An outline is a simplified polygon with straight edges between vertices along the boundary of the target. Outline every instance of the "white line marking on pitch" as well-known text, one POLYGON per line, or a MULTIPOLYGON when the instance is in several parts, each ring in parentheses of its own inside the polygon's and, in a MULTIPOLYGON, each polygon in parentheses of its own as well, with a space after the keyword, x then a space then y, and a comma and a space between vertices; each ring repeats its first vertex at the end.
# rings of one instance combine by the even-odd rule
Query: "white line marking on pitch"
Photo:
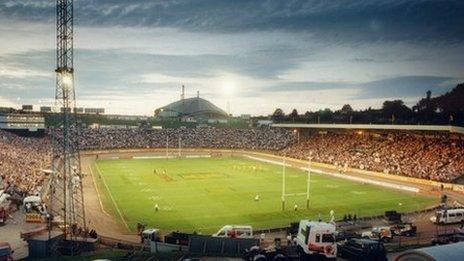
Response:
POLYGON ((92 179, 92 181, 94 185, 95 191, 97 192, 97 196, 101 209, 106 215, 111 216, 110 214, 106 212, 102 203, 101 196, 95 180, 94 174, 90 162, 90 164, 87 165, 88 170, 89 169, 92 179))
MULTIPOLYGON (((324 174, 335 177, 345 179, 362 183, 366 183, 379 186, 400 190, 418 193, 419 189, 415 187, 391 183, 380 181, 367 179, 359 177, 331 172, 327 172, 323 171, 313 168, 311 168, 311 172, 319 173, 324 174)), ((283 161, 278 161, 260 158, 247 155, 244 155, 245 157, 259 161, 283 166, 283 161)), ((308 168, 300 167, 300 169, 304 171, 308 171, 308 168)), ((294 167, 292 165, 286 162, 285 165, 290 167, 294 167)))
POLYGON ((102 181, 105 186, 116 209, 121 219, 126 227, 126 229, 130 231, 130 230, 124 218, 123 217, 121 212, 117 205, 109 188, 106 183, 105 179, 102 175, 100 170, 97 164, 95 164, 96 168, 99 173, 100 177, 102 177, 102 181))

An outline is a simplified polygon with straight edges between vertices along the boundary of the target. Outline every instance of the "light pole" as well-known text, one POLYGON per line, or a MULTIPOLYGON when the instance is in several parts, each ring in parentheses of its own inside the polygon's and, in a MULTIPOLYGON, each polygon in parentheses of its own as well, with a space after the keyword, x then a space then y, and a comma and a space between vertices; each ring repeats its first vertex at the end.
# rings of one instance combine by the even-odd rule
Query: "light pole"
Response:
POLYGON ((295 133, 297 137, 297 144, 301 143, 300 142, 300 131, 296 129, 294 129, 293 133, 294 131, 294 135, 295 133))
POLYGON ((286 210, 285 209, 285 185, 286 165, 286 160, 285 162, 286 157, 285 154, 283 160, 282 177, 282 199, 281 197, 282 205, 282 211, 286 210))
POLYGON ((310 151, 308 159, 309 159, 308 164, 307 180, 307 184, 306 201, 306 205, 307 209, 309 209, 310 203, 310 183, 311 173, 312 155, 312 151, 310 151))

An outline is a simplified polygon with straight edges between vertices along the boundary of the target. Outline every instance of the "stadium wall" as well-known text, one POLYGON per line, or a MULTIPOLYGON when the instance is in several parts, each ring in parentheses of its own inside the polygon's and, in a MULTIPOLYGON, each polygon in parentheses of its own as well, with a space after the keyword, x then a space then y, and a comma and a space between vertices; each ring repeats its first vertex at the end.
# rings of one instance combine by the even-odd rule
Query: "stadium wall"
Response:
POLYGON ((382 124, 288 124, 272 124, 271 127, 279 128, 300 129, 298 128, 317 129, 342 129, 365 130, 392 130, 415 131, 432 131, 456 133, 464 134, 464 128, 455 126, 447 125, 404 125, 382 124))
MULTIPOLYGON (((464 185, 440 182, 416 178, 397 175, 383 173, 352 168, 348 168, 348 171, 365 175, 371 176, 382 179, 386 179, 394 181, 434 187, 438 189, 442 187, 454 191, 464 194, 464 185)), ((94 156, 104 154, 109 155, 120 154, 120 158, 134 158, 131 154, 148 153, 166 153, 166 149, 155 149, 126 149, 104 150, 82 151, 81 156, 94 156)), ((284 157, 272 154, 268 152, 258 151, 235 150, 225 149, 211 149, 199 148, 197 149, 182 149, 182 153, 218 153, 235 154, 233 153, 248 155, 254 155, 276 159, 282 162, 284 157)), ((312 168, 322 168, 337 171, 338 169, 336 166, 328 164, 316 162, 311 163, 312 168)), ((308 161, 285 157, 286 161, 302 164, 308 164, 308 161)), ((168 153, 172 155, 177 155, 178 149, 168 149, 168 153)))

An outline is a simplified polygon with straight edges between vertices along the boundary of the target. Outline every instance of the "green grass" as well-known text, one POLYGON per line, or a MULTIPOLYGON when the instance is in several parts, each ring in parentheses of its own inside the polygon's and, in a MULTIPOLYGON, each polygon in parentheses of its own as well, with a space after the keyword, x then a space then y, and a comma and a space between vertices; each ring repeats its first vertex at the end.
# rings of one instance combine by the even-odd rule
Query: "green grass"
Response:
MULTIPOLYGON (((378 215, 393 209, 404 212, 421 209, 437 202, 437 199, 336 178, 321 174, 311 174, 311 205, 309 210, 305 209, 306 195, 287 197, 286 211, 281 211, 282 166, 260 162, 240 157, 224 157, 222 158, 166 159, 134 159, 98 160, 93 170, 101 174, 101 178, 95 177, 103 186, 99 184, 103 203, 107 211, 123 218, 131 230, 135 230, 138 221, 167 231, 176 230, 188 232, 195 231, 205 233, 215 232, 225 224, 248 224, 258 229, 281 227, 304 218, 315 219, 319 216, 327 218, 330 210, 334 210, 337 219, 348 213, 360 216, 378 215), (168 171, 165 175, 153 173, 155 169, 168 171), (109 194, 113 197, 119 211, 117 211, 109 194), (294 203, 299 206, 298 212, 293 210, 294 203), (160 210, 156 212, 154 205, 159 204, 160 210), (261 197, 259 201, 253 200, 257 194, 261 197), (105 182, 110 192, 105 191, 105 182)), ((298 193, 306 191, 306 174, 299 169, 287 168, 287 193, 298 193)))

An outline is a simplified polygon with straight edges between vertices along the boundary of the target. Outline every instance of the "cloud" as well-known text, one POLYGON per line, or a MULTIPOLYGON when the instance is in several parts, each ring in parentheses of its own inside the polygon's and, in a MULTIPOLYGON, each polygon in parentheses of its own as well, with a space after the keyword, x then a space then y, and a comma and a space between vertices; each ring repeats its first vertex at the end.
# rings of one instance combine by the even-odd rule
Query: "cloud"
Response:
POLYGON ((42 77, 52 77, 52 73, 39 70, 31 70, 20 68, 11 67, 2 65, 0 65, 0 78, 2 77, 11 78, 42 77))
MULTIPOLYGON (((380 105, 384 98, 401 98, 408 102, 416 100, 429 89, 438 94, 448 90, 464 77, 463 13, 464 2, 460 1, 347 1, 226 1, 202 0, 193 2, 184 0, 166 1, 75 0, 75 53, 76 91, 79 104, 91 106, 102 105, 111 113, 152 114, 153 109, 178 99, 181 84, 185 84, 190 96, 199 90, 202 96, 225 108, 229 100, 233 113, 267 114, 277 106, 287 109, 294 107, 301 111, 326 107, 337 108, 346 102, 357 108, 380 105), (234 86, 233 95, 225 95, 222 89, 224 85, 234 86)), ((55 86, 54 74, 55 60, 55 2, 46 0, 6 0, 0 2, 0 34, 9 41, 0 41, 0 92, 2 97, 17 104, 53 101, 55 86)))
MULTIPOLYGON (((440 1, 389 1, 385 0, 335 1, 278 1, 227 1, 205 0, 196 1, 180 0, 173 1, 113 0, 75 0, 75 21, 78 26, 166 27, 177 28, 185 31, 208 32, 246 32, 282 30, 300 32, 310 32, 321 38, 355 42, 378 41, 424 41, 433 40, 463 42, 464 38, 464 28, 460 25, 464 24, 464 2, 458 0, 440 1)), ((0 3, 0 15, 12 19, 20 19, 32 21, 53 21, 54 7, 52 1, 11 0, 0 3)))
POLYGON ((317 91, 322 92, 328 90, 352 90, 356 94, 346 98, 347 101, 354 99, 360 100, 363 99, 389 99, 394 98, 405 99, 413 97, 420 97, 424 95, 426 91, 431 90, 436 96, 444 93, 455 86, 461 79, 450 77, 424 76, 406 76, 404 77, 396 77, 379 80, 360 83, 340 82, 282 82, 265 88, 266 91, 285 93, 291 93, 309 91, 317 91))

